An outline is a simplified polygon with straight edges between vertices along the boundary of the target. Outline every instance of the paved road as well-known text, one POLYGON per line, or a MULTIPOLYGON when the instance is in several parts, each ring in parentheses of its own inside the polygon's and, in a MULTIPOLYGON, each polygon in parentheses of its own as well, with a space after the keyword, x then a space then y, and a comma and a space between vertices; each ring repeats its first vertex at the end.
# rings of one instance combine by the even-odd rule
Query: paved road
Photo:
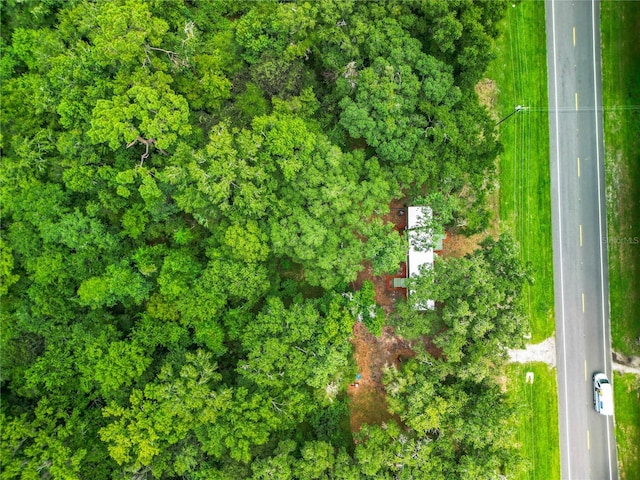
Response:
POLYGON ((603 371, 612 378, 610 347, 605 187, 602 119, 600 38, 599 29, 599 2, 546 0, 547 54, 549 82, 552 206, 556 319, 556 336, 562 478, 574 480, 618 479, 616 450, 612 417, 601 416, 593 410, 591 378, 594 372, 603 371))

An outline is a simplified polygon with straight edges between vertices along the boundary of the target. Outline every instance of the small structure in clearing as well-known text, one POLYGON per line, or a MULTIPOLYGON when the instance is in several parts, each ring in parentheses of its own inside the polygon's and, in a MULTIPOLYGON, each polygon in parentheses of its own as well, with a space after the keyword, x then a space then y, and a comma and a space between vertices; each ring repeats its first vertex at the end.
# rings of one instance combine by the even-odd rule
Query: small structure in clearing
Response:
MULTIPOLYGON (((407 278, 419 276, 421 268, 424 266, 429 269, 433 268, 435 256, 435 250, 441 250, 444 236, 433 236, 433 232, 429 225, 432 215, 432 211, 430 207, 426 206, 409 206, 407 209, 407 231, 409 247, 407 258, 407 278)), ((416 308, 423 310, 433 310, 435 307, 435 303, 432 299, 416 305, 416 308)), ((393 281, 393 288, 406 288, 406 278, 395 278, 393 281)))
MULTIPOLYGON (((358 380, 350 385, 347 392, 350 400, 350 418, 352 432, 358 432, 363 424, 383 424, 391 420, 403 424, 398 416, 390 413, 387 408, 386 393, 382 379, 385 367, 399 367, 403 361, 415 355, 410 342, 396 335, 391 326, 385 326, 380 337, 373 336, 360 321, 354 325, 352 342, 354 346, 354 354, 359 374, 358 380)), ((394 274, 373 276, 371 262, 366 263, 364 268, 352 286, 356 290, 360 289, 364 280, 370 280, 374 283, 376 302, 384 308, 386 315, 391 312, 397 300, 406 299, 407 289, 405 283, 412 273, 418 274, 420 262, 428 261, 432 266, 436 254, 441 250, 444 237, 435 239, 435 246, 431 242, 429 224, 428 207, 405 207, 403 200, 399 199, 391 203, 389 212, 383 220, 393 223, 397 232, 402 235, 409 235, 409 248, 407 252, 407 261, 402 263, 394 274)), ((436 357, 442 354, 426 338, 421 343, 436 357)))

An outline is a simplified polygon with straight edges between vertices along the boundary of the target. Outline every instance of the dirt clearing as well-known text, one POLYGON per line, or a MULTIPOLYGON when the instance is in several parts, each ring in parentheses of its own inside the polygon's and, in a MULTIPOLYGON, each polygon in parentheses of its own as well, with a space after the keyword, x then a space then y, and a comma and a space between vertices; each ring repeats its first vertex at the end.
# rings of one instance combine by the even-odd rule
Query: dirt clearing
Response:
POLYGON ((351 428, 352 432, 358 432, 363 424, 381 424, 392 419, 401 424, 399 416, 390 413, 387 408, 386 395, 382 381, 383 369, 387 366, 399 367, 402 361, 414 356, 409 342, 395 335, 392 327, 384 327, 380 337, 373 336, 360 321, 354 325, 354 336, 352 342, 354 346, 354 356, 359 369, 360 379, 354 379, 347 392, 350 400, 351 422, 351 428))

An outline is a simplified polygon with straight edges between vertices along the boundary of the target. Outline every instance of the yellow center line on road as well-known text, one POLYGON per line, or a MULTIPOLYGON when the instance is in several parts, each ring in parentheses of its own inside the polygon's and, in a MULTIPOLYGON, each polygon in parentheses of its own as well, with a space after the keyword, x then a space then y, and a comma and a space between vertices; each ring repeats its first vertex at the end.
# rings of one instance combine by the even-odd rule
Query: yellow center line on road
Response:
POLYGON ((579 226, 580 245, 582 248, 583 242, 582 225, 579 226))
POLYGON ((578 109, 578 94, 576 91, 575 96, 575 108, 577 112, 578 109))
POLYGON ((580 178, 580 159, 578 156, 577 161, 578 178, 579 176, 580 178))
POLYGON ((584 293, 582 293, 582 311, 584 314, 585 310, 585 304, 584 293))
POLYGON ((574 25, 573 30, 573 45, 575 48, 576 44, 576 29, 574 25))
POLYGON ((588 429, 587 431, 587 447, 589 451, 590 449, 590 433, 588 429))

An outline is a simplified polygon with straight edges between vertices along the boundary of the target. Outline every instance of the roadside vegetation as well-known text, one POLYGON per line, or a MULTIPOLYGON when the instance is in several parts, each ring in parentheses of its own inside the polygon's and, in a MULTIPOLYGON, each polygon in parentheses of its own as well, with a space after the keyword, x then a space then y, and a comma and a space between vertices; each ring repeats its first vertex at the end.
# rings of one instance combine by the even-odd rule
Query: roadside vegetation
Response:
POLYGON ((543 363, 510 364, 507 369, 507 379, 508 391, 510 398, 519 408, 519 419, 517 435, 517 441, 522 450, 525 465, 521 472, 516 472, 515 478, 519 480, 533 480, 537 478, 551 479, 560 479, 560 452, 556 442, 559 437, 558 424, 558 407, 557 396, 552 393, 557 391, 556 370, 543 363), (527 381, 527 373, 533 373, 532 377, 527 381))
POLYGON ((627 355, 640 355, 640 134, 640 42, 640 31, 638 27, 640 19, 640 3, 604 1, 601 6, 603 69, 603 91, 607 194, 608 234, 612 342, 614 350, 627 355))
MULTIPOLYGON (((524 287, 525 308, 531 331, 530 343, 538 343, 555 334, 552 247, 549 152, 549 137, 545 21, 544 2, 524 1, 508 5, 505 17, 499 25, 500 35, 497 40, 496 58, 490 63, 487 73, 488 80, 495 82, 495 95, 490 103, 499 126, 503 150, 499 158, 499 213, 501 230, 511 232, 520 245, 522 261, 529 267, 534 283, 524 287), (514 113, 517 107, 523 107, 519 112, 514 113)), ((508 366, 507 387, 510 397, 521 410, 518 418, 517 443, 524 460, 522 470, 514 473, 518 479, 560 478, 560 453, 557 417, 557 390, 555 370, 541 364, 516 364, 508 366), (525 371, 534 372, 534 385, 524 383, 525 371)))
POLYGON ((615 404, 616 438, 621 480, 630 480, 640 478, 640 399, 638 394, 640 390, 640 381, 637 375, 615 373, 614 380, 614 396, 615 404))
POLYGON ((503 151, 499 158, 499 213, 501 230, 510 232, 520 245, 522 261, 528 266, 535 280, 533 284, 525 288, 525 297, 531 329, 531 343, 539 343, 555 333, 554 308, 549 153, 549 138, 545 24, 544 3, 533 1, 514 2, 515 7, 509 5, 504 19, 500 24, 501 34, 497 41, 496 58, 488 68, 487 77, 496 82, 496 100, 493 106, 497 122, 504 120, 499 127, 503 151), (517 106, 524 107, 520 112, 513 114, 517 106))
MULTIPOLYGON (((628 355, 640 355, 640 135, 640 7, 640 3, 606 1, 601 3, 601 22, 603 65, 603 90, 607 199, 608 243, 612 347, 615 351, 628 355)), ((640 404, 638 400, 638 376, 616 374, 614 383, 615 395, 616 438, 621 479, 640 479, 640 404)))

